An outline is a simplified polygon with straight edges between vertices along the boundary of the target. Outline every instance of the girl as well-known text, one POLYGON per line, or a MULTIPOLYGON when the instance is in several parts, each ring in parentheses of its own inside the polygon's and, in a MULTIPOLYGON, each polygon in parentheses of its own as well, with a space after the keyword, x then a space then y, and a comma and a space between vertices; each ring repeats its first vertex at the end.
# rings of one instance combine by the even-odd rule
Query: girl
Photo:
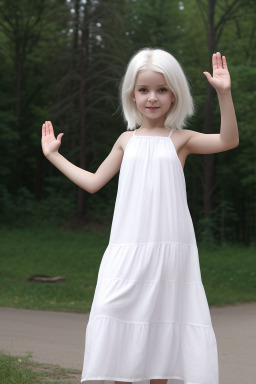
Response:
POLYGON ((71 180, 89 193, 94 193, 101 188, 120 170, 118 188, 109 242, 102 259, 86 333, 84 363, 81 382, 90 381, 99 384, 129 383, 150 384, 218 384, 219 378, 217 345, 205 292, 201 277, 197 245, 192 221, 187 203, 186 188, 183 170, 186 158, 191 153, 208 154, 228 150, 238 145, 238 129, 231 94, 231 85, 226 59, 218 53, 212 56, 213 74, 203 72, 209 82, 217 90, 221 115, 220 134, 205 134, 183 129, 186 119, 193 113, 193 103, 185 75, 175 58, 164 50, 147 48, 140 51, 129 62, 121 87, 121 97, 124 116, 128 124, 128 130, 120 135, 108 156, 94 173, 78 168, 58 153, 63 132, 55 138, 52 125, 48 120, 42 127, 42 149, 49 161, 71 180))

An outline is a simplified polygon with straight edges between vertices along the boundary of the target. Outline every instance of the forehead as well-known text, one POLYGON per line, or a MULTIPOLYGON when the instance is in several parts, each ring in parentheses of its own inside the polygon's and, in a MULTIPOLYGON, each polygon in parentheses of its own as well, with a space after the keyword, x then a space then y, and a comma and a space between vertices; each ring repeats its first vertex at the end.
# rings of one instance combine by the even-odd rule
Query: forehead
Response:
POLYGON ((135 85, 142 85, 157 86, 161 85, 166 84, 166 80, 163 74, 150 69, 145 69, 139 71, 136 77, 135 85))

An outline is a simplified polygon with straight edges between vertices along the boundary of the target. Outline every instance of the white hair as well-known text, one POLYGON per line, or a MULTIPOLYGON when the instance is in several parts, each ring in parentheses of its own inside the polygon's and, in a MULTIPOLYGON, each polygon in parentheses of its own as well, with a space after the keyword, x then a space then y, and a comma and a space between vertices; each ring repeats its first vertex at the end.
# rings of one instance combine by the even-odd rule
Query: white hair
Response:
POLYGON ((120 89, 120 95, 124 118, 128 124, 126 129, 131 130, 142 124, 142 116, 133 100, 133 93, 137 74, 140 70, 149 69, 162 73, 164 76, 167 84, 175 96, 175 100, 166 119, 164 124, 166 128, 173 128, 177 130, 182 129, 185 125, 187 118, 193 114, 194 107, 192 97, 190 93, 188 82, 179 62, 169 53, 162 49, 144 48, 136 53, 131 59, 127 66, 126 72, 121 82, 120 89))

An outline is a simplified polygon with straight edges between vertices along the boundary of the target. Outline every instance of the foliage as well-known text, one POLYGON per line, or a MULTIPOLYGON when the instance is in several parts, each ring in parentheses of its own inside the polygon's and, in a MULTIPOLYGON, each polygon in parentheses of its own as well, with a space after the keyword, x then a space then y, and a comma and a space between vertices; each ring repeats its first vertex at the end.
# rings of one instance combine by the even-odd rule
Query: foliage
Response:
MULTIPOLYGON (((15 1, 0 0, 0 48, 1 52, 0 131, 1 135, 0 148, 1 218, 10 225, 41 219, 64 221, 78 213, 78 189, 68 181, 43 157, 40 144, 41 124, 46 120, 51 120, 57 133, 65 132, 60 152, 76 165, 84 167, 94 173, 110 151, 117 138, 126 128, 120 113, 118 94, 119 84, 130 56, 137 50, 146 46, 161 47, 171 52, 181 63, 188 77, 196 107, 195 116, 189 120, 188 129, 203 131, 206 80, 202 72, 210 69, 206 15, 208 1, 128 0, 87 0, 50 0, 29 2, 25 0, 15 1)), ((215 8, 215 24, 218 35, 218 48, 227 58, 232 80, 232 91, 240 132, 240 146, 234 150, 215 155, 214 173, 213 209, 206 223, 202 209, 203 203, 202 158, 193 154, 187 158, 185 169, 188 201, 196 232, 202 241, 221 243, 238 241, 249 244, 255 241, 256 193, 254 120, 256 37, 255 29, 256 13, 255 2, 250 0, 227 1, 217 0, 215 8)), ((118 174, 112 181, 94 196, 83 192, 84 208, 80 213, 89 220, 110 223, 114 208, 118 178, 118 174)), ((218 103, 215 96, 213 116, 213 132, 219 132, 220 121, 218 103)))
POLYGON ((30 191, 24 187, 19 188, 15 194, 12 196, 4 186, 0 186, 0 202, 2 223, 8 224, 15 223, 15 226, 31 225, 33 223, 54 221, 57 224, 63 221, 71 212, 75 205, 74 197, 70 196, 65 196, 62 192, 58 192, 52 187, 48 187, 46 190, 46 194, 45 198, 38 202, 30 191))

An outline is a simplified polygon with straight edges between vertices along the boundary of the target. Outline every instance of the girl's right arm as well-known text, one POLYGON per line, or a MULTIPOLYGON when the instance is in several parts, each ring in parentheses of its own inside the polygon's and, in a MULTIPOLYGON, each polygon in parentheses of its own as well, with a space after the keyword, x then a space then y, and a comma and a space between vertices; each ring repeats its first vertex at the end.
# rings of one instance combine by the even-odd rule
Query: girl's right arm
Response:
POLYGON ((42 140, 41 140, 43 152, 47 159, 67 177, 73 182, 83 189, 92 194, 96 192, 104 186, 119 170, 122 162, 123 152, 120 142, 121 142, 120 137, 116 141, 110 153, 105 160, 104 160, 95 173, 89 172, 78 167, 71 163, 58 152, 58 150, 61 144, 61 139, 64 133, 60 133, 56 139, 54 135, 53 126, 48 120, 42 127, 42 140))

